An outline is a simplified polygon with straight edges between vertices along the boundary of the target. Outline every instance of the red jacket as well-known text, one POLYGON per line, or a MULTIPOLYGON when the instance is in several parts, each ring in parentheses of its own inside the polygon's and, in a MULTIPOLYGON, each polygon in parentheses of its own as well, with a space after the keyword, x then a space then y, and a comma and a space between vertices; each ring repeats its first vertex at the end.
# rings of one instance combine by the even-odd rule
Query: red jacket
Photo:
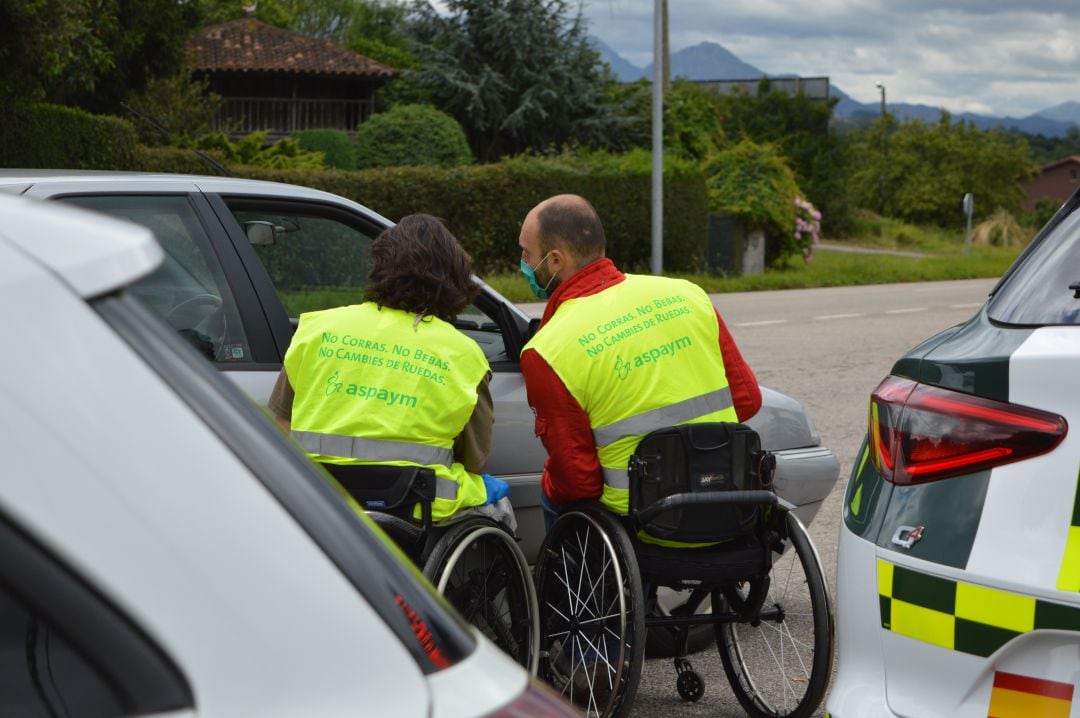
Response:
MULTIPOLYGON (((528 401, 536 416, 535 431, 548 453, 542 480, 543 491, 556 505, 563 506, 579 500, 600 498, 603 484, 600 465, 588 416, 557 375, 537 352, 530 349, 521 355, 521 368, 527 389, 528 401)), ((756 379, 717 312, 719 331, 719 344, 736 413, 740 421, 745 421, 757 413, 761 405, 761 393, 756 379)), ((608 259, 604 258, 588 264, 559 286, 549 299, 540 326, 546 323, 565 300, 593 295, 624 280, 626 276, 608 259)))

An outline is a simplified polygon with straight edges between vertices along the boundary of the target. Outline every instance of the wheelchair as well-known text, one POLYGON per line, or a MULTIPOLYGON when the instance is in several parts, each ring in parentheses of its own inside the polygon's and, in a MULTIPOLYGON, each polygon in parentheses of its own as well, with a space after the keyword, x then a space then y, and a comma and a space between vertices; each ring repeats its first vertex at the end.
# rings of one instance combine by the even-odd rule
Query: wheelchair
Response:
POLYGON ((742 424, 700 423, 663 428, 647 435, 639 443, 629 462, 629 516, 619 516, 595 502, 575 504, 562 513, 544 539, 535 570, 540 626, 540 677, 591 716, 621 716, 629 713, 643 664, 647 630, 669 632, 674 640, 676 688, 683 701, 697 701, 705 694, 705 681, 687 658, 688 636, 693 626, 712 624, 724 672, 738 701, 749 716, 799 718, 812 715, 824 698, 832 670, 835 620, 820 560, 802 524, 770 488, 776 459, 762 450, 756 432, 742 424), (661 586, 686 592, 688 599, 674 610, 657 611, 656 593, 661 586))
POLYGON ((539 655, 539 632, 537 600, 529 565, 514 536, 498 521, 483 515, 467 515, 437 524, 432 522, 431 506, 436 494, 436 476, 432 470, 414 466, 322 464, 325 468, 421 570, 425 576, 462 616, 533 675, 537 674, 539 655), (419 522, 413 516, 417 505, 421 514, 419 522))

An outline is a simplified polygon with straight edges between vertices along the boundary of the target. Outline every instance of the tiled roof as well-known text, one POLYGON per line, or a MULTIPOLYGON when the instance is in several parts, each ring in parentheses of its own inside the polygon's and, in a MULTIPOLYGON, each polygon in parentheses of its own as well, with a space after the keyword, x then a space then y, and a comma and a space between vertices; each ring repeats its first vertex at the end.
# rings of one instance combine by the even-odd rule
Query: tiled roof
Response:
POLYGON ((398 74, 394 68, 345 49, 330 41, 318 39, 266 24, 253 18, 241 18, 206 28, 187 41, 186 47, 190 69, 205 71, 272 71, 305 74, 389 77, 398 74))
POLYGON ((1044 172, 1062 165, 1080 163, 1080 156, 1069 156, 1044 165, 1041 167, 1040 171, 1044 172))

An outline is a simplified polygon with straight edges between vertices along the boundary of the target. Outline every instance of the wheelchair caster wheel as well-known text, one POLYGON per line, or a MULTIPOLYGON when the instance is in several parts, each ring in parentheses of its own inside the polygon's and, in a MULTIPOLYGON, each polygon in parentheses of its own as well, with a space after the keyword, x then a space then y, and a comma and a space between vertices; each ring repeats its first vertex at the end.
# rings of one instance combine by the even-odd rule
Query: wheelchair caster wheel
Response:
POLYGON ((704 695, 705 689, 703 678, 695 671, 689 670, 679 674, 677 681, 677 690, 680 696, 684 701, 691 702, 696 702, 704 695))
POLYGON ((677 691, 683 700, 689 702, 697 702, 704 694, 705 688, 704 681, 700 674, 693 670, 689 660, 680 657, 675 659, 675 666, 677 674, 677 691))

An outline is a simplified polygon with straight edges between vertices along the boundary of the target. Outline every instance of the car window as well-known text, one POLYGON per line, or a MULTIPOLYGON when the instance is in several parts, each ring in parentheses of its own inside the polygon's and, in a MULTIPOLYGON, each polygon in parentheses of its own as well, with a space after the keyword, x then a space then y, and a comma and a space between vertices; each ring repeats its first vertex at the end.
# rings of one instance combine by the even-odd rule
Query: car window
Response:
POLYGON ((463 333, 476 341, 483 351, 489 363, 493 363, 509 359, 503 335, 498 323, 484 312, 475 304, 471 304, 458 317, 454 324, 463 333))
POLYGON ((334 218, 297 209, 285 212, 239 209, 234 211, 234 216, 247 233, 277 292, 290 317, 297 317, 304 312, 357 303, 361 301, 371 261, 370 252, 374 233, 334 218), (252 227, 266 227, 263 239, 254 239, 252 227))
POLYGON ((1027 325, 1071 325, 1080 324, 1080 253, 1080 211, 1074 211, 1057 225, 1008 277, 995 294, 989 306, 989 315, 992 320, 1006 324, 1027 325))
POLYGON ((44 717, 63 715, 72 716, 114 716, 126 714, 120 701, 105 678, 66 641, 48 620, 0 587, 0 714, 8 716, 44 717))
MULTIPOLYGON (((272 203, 231 200, 228 205, 253 246, 290 318, 295 321, 302 313, 362 302, 371 264, 371 244, 381 228, 356 221, 343 212, 299 203, 276 206, 272 203)), ((455 325, 480 346, 490 363, 508 359, 504 339, 498 323, 478 306, 472 303, 459 317, 455 325)))
POLYGON ((132 286, 129 290, 146 303, 206 357, 221 363, 251 361, 251 350, 237 309, 236 302, 210 241, 187 197, 182 195, 116 195, 112 196, 71 196, 60 199, 65 202, 132 221, 150 229, 165 250, 166 256, 161 266, 153 273, 132 286))
POLYGON ((0 516, 0 716, 114 716, 158 713, 193 706, 191 687, 174 662, 132 620, 4 514, 0 516))

